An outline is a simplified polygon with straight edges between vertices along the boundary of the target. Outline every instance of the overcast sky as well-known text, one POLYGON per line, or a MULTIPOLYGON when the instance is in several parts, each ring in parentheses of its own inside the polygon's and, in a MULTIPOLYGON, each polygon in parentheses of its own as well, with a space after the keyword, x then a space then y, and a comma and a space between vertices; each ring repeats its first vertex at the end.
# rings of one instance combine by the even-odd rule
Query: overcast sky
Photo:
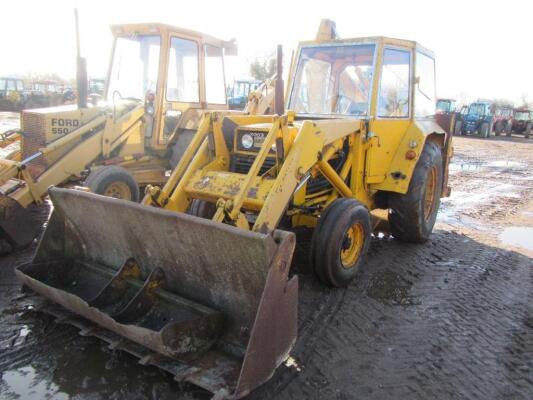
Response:
POLYGON ((0 25, 0 75, 11 75, 29 72, 55 72, 67 78, 75 76, 75 49, 73 7, 79 7, 83 55, 88 58, 89 75, 94 77, 105 76, 112 42, 109 25, 119 23, 146 22, 162 22, 211 34, 222 39, 236 38, 239 46, 239 57, 228 61, 228 79, 247 73, 250 60, 274 51, 276 44, 283 44, 287 60, 298 41, 313 39, 321 19, 326 17, 336 21, 339 34, 343 37, 382 35, 415 40, 434 51, 437 58, 437 89, 439 97, 455 97, 461 100, 472 100, 478 98, 505 98, 519 103, 524 94, 533 102, 533 22, 533 3, 529 0, 484 1, 376 0, 359 1, 355 0, 298 1, 284 0, 259 1, 153 0, 104 1, 98 0, 39 0, 9 0, 2 3, 2 21, 0 25))

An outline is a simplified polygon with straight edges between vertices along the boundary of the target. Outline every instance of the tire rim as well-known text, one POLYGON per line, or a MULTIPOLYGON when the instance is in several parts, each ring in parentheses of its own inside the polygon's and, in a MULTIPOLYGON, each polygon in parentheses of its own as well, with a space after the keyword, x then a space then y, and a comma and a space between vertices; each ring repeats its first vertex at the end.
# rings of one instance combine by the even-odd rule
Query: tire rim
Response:
POLYGON ((353 268, 357 261, 360 255, 364 242, 364 231, 363 227, 360 223, 356 223, 351 226, 347 230, 343 239, 340 256, 341 262, 343 268, 348 269, 353 268))
POLYGON ((131 191, 128 185, 124 182, 114 182, 107 186, 107 187, 103 194, 105 196, 120 199, 131 200, 131 191))
POLYGON ((424 215, 425 221, 429 221, 433 213, 435 206, 435 201, 437 182, 437 170, 436 166, 432 166, 429 172, 428 177, 426 184, 424 198, 424 215))

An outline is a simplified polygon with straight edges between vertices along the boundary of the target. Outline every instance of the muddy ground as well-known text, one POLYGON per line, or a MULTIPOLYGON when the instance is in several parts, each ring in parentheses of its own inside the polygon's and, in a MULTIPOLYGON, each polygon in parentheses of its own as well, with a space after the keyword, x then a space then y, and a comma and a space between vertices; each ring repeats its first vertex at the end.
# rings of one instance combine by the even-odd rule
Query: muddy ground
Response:
MULTIPOLYGON (((353 284, 346 291, 323 288, 306 269, 305 250, 308 244, 304 239, 299 249, 296 268, 300 274, 299 338, 293 356, 296 365, 279 368, 273 379, 250 395, 251 399, 404 399, 533 399, 533 195, 533 141, 516 136, 483 140, 472 137, 455 139, 455 157, 451 168, 452 197, 443 200, 436 228, 430 241, 423 245, 407 245, 390 238, 374 238, 366 263, 353 284)), ((172 377, 154 368, 141 366, 129 355, 109 349, 97 339, 79 336, 75 328, 56 324, 48 317, 33 311, 14 276, 13 267, 30 259, 33 249, 0 259, 0 398, 5 399, 149 399, 204 398, 206 394, 174 382, 172 377)), ((44 220, 48 211, 44 207, 37 215, 44 220)))

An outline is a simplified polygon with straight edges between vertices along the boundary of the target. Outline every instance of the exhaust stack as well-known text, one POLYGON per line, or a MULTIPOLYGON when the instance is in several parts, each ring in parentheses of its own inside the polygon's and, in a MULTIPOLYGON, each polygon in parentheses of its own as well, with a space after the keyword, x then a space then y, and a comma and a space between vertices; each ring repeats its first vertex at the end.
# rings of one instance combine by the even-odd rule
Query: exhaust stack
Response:
POLYGON ((80 42, 79 28, 78 13, 77 9, 74 10, 75 16, 76 44, 77 48, 77 69, 76 73, 77 89, 77 104, 79 109, 87 108, 88 86, 87 66, 85 58, 81 57, 80 42))

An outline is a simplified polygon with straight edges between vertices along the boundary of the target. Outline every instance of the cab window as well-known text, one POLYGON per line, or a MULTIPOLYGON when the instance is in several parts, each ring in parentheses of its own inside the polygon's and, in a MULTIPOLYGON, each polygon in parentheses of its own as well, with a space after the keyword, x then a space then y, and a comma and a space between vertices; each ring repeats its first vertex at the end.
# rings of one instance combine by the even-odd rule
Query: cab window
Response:
POLYGON ((410 51, 386 48, 383 54, 383 62, 378 102, 378 117, 409 117, 409 96, 410 66, 410 51))
POLYGON ((226 104, 225 83, 224 76, 223 53, 222 48, 209 45, 205 45, 205 69, 206 91, 206 102, 212 104, 226 104))
POLYGON ((289 108, 300 114, 348 115, 358 117, 367 115, 371 90, 374 58, 374 45, 338 45, 334 46, 315 46, 303 48, 300 53, 297 70, 289 102, 289 108))
POLYGON ((16 84, 15 80, 10 80, 12 79, 8 80, 7 81, 7 90, 10 91, 15 91, 16 89, 16 84))
POLYGON ((415 116, 418 117, 425 117, 435 115, 435 63, 433 59, 422 53, 418 52, 416 54, 416 79, 415 116))
POLYGON ((189 103, 199 102, 198 46, 196 42, 180 38, 172 37, 169 55, 167 85, 166 96, 168 101, 183 102, 191 102, 189 103))

